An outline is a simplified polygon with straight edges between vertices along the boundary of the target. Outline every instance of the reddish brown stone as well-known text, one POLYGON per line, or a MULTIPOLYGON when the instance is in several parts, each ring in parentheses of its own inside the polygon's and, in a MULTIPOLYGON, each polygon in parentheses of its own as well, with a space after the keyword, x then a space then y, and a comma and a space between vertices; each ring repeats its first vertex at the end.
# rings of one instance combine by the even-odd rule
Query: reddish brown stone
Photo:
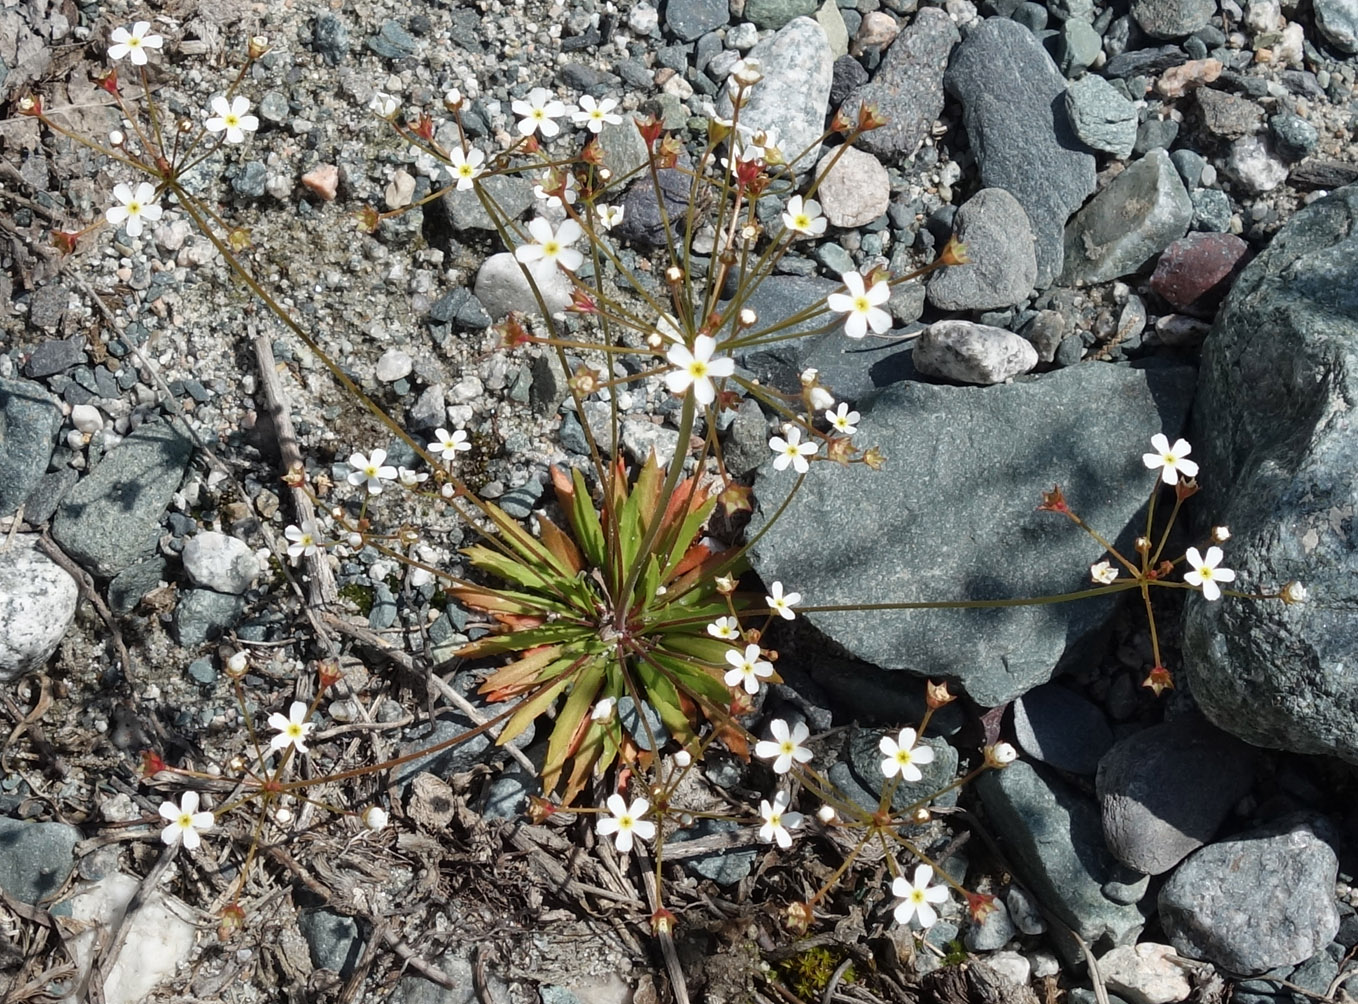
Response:
POLYGON ((1212 315, 1248 259, 1249 249, 1246 243, 1235 235, 1216 233, 1193 233, 1172 243, 1160 256, 1150 282, 1151 290, 1176 309, 1202 316, 1212 315))
POLYGON ((336 198, 339 180, 339 172, 336 166, 328 164, 320 164, 313 170, 302 176, 301 181, 305 187, 326 201, 332 201, 336 198))

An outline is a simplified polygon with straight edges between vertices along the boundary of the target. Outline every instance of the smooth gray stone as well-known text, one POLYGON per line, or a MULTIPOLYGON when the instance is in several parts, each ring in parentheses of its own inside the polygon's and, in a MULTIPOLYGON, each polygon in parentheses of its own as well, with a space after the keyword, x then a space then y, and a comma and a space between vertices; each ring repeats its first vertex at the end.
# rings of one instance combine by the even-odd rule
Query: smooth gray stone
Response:
POLYGON ((1067 83, 1039 41, 1022 26, 1006 18, 988 18, 955 51, 945 75, 946 88, 962 102, 965 131, 979 165, 982 186, 1007 189, 1026 210, 1034 232, 1038 270, 1036 285, 1047 286, 1061 273, 1063 260, 1062 231, 1066 221, 1095 188, 1095 158, 1081 149, 1062 111, 1061 98, 1067 83))
POLYGON ((39 384, 26 380, 0 378, 0 516, 11 516, 39 485, 48 466, 62 422, 61 405, 39 384))
POLYGON ((527 178, 514 175, 495 175, 478 179, 477 183, 496 208, 496 218, 492 218, 480 200, 476 188, 465 190, 451 189, 443 195, 443 202, 453 229, 495 231, 497 219, 501 222, 517 220, 534 205, 533 182, 527 178))
POLYGON ((298 916, 298 927, 308 945, 312 962, 317 968, 330 970, 347 979, 354 971, 364 950, 365 940, 360 934, 358 923, 354 918, 326 908, 302 911, 298 916))
POLYGON ((1113 744, 1113 734, 1102 711, 1088 700, 1059 684, 1049 683, 1033 689, 1016 701, 1013 707, 1015 734, 1024 753, 1051 766, 1080 775, 1093 776, 1098 769, 1100 759, 1113 744))
POLYGON ((30 822, 0 816, 0 888, 20 902, 35 905, 56 896, 74 870, 74 847, 82 835, 75 827, 55 822, 30 822))
POLYGON ((1347 515, 1358 490, 1358 436, 1354 436, 1351 402, 1358 397, 1358 186, 1348 186, 1297 212, 1241 274, 1226 298, 1204 345, 1192 441, 1204 490, 1193 502, 1205 519, 1231 527, 1223 564, 1238 571, 1237 586, 1247 591, 1272 591, 1295 579, 1309 590, 1311 601, 1300 605, 1230 599, 1210 603, 1191 595, 1185 606, 1183 660, 1200 707, 1221 728, 1257 746, 1336 756, 1358 764, 1358 710, 1351 678, 1358 659, 1358 636, 1351 611, 1358 605, 1358 547, 1347 515))
POLYGON ((65 551, 100 577, 112 577, 135 562, 154 553, 159 534, 160 522, 174 492, 178 489, 194 449, 190 440, 167 421, 142 424, 78 483, 57 508, 52 534, 65 551))
MULTIPOLYGON (((686 870, 725 886, 733 885, 751 874, 760 851, 756 848, 740 850, 730 850, 684 858, 682 864, 686 870)), ((735 821, 716 819, 698 819, 692 828, 677 830, 667 836, 667 842, 681 843, 720 833, 735 832, 740 827, 735 821)))
POLYGON ((1008 307, 1020 303, 1032 292, 1037 276, 1037 265, 1032 229, 1026 212, 1020 203, 1004 189, 988 188, 978 192, 959 208, 954 221, 954 233, 966 246, 969 263, 942 268, 928 282, 927 297, 930 303, 943 310, 987 310, 1008 307))
MULTIPOLYGON (((1183 428, 1194 373, 1185 367, 1080 366, 992 387, 946 387, 906 381, 857 401, 862 418, 856 440, 879 446, 888 461, 882 473, 860 465, 823 472, 814 468, 799 490, 799 498, 751 551, 752 564, 765 581, 782 580, 822 604, 1036 597, 1086 588, 1089 565, 1102 555, 1097 545, 1053 514, 1034 511, 1052 484, 1065 485, 1077 512, 1128 548, 1137 533, 1145 490, 1144 444, 1158 431, 1173 437, 1183 428), (996 541, 1005 542, 1005 560, 996 561, 996 541)), ((988 609, 807 612, 805 619, 863 662, 957 683, 982 706, 1002 705, 1048 679, 1064 653, 1100 627, 1112 608, 1106 599, 988 609)), ((758 533, 796 479, 790 468, 777 473, 768 465, 754 483, 757 506, 749 533, 758 533)))
POLYGON ((219 638, 234 625, 244 611, 245 603, 242 596, 216 592, 209 589, 184 589, 179 594, 174 617, 176 639, 181 646, 191 648, 219 638))
POLYGON ((1193 217, 1193 205, 1166 151, 1157 148, 1129 166, 1068 223, 1065 234, 1065 270, 1061 278, 1064 284, 1104 282, 1136 271, 1185 233, 1193 217))
POLYGON ((1314 9, 1316 26, 1322 36, 1339 51, 1346 54, 1358 53, 1358 3, 1353 0, 1315 0, 1314 9))

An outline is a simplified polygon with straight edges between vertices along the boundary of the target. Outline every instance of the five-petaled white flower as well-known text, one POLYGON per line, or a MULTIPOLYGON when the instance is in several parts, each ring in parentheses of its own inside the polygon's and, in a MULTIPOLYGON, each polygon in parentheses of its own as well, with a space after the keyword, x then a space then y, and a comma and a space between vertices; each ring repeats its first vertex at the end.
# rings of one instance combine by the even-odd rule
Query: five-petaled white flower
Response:
POLYGON ((916 867, 913 883, 902 876, 895 877, 892 884, 892 894, 902 900, 894 909, 894 917, 898 924, 906 925, 916 918, 921 928, 928 928, 937 921, 938 915, 933 905, 948 900, 948 889, 944 886, 929 886, 933 875, 933 868, 925 863, 916 867))
POLYGON ((294 524, 285 528, 284 535, 289 540, 288 553, 289 557, 295 560, 300 557, 313 555, 317 553, 320 546, 318 539, 320 535, 316 522, 312 520, 306 520, 300 527, 294 524))
POLYGON ((693 351, 681 344, 672 344, 665 357, 675 369, 664 376, 665 382, 671 393, 682 394, 692 387, 698 404, 704 406, 710 405, 715 399, 715 389, 712 378, 730 377, 734 372, 735 364, 733 359, 726 357, 712 358, 717 344, 711 336, 699 334, 695 339, 693 351))
POLYGON ((814 442, 800 442, 801 430, 795 426, 785 427, 786 438, 775 436, 769 440, 769 447, 777 455, 773 461, 773 469, 781 471, 792 465, 796 473, 805 475, 809 470, 809 463, 806 458, 815 455, 818 451, 818 444, 814 442))
POLYGON ((400 485, 407 488, 414 488, 429 479, 428 473, 409 469, 403 466, 398 466, 398 471, 397 480, 400 485))
POLYGON ((215 817, 212 812, 198 811, 199 797, 197 791, 188 791, 183 794, 179 806, 171 801, 163 801, 159 808, 159 816, 170 822, 161 830, 161 840, 170 847, 180 842, 190 851, 196 850, 202 842, 198 832, 212 829, 215 824, 215 817))
POLYGON ((634 838, 649 840, 655 836, 656 827, 654 822, 642 819, 651 806, 645 798, 637 798, 629 806, 620 794, 614 793, 606 800, 606 805, 612 816, 600 818, 596 824, 596 832, 604 836, 614 834, 615 848, 625 854, 632 849, 634 838))
POLYGON ((229 144, 238 144, 244 141, 246 132, 255 132, 258 128, 259 122, 257 117, 249 114, 250 102, 243 96, 238 95, 228 102, 226 96, 216 96, 211 103, 211 109, 214 115, 206 120, 205 127, 211 133, 225 132, 225 142, 229 144))
POLYGON ((347 475, 349 483, 355 486, 366 484, 369 494, 379 494, 382 490, 382 481, 387 480, 394 480, 399 476, 396 467, 384 464, 388 452, 379 448, 373 450, 370 455, 365 457, 362 453, 356 452, 349 458, 348 464, 355 469, 347 475))
POLYGON ((568 271, 573 271, 579 268, 583 261, 583 254, 568 246, 581 237, 583 232, 579 224, 571 219, 564 220, 558 229, 553 231, 550 221, 542 217, 536 217, 527 227, 535 242, 521 245, 515 249, 515 259, 527 265, 540 260, 555 264, 568 271))
POLYGON ((1191 451, 1191 445, 1184 439, 1178 439, 1171 447, 1166 436, 1160 432, 1152 436, 1151 445, 1155 452, 1143 454, 1143 462, 1148 469, 1161 469, 1162 480, 1169 485, 1176 485, 1180 477, 1193 478, 1198 472, 1199 468, 1196 462, 1184 459, 1191 451))
POLYGON ((743 686, 748 694, 755 695, 759 690, 759 679, 772 676, 774 669, 770 662, 760 659, 761 652, 759 644, 750 643, 743 652, 733 649, 726 652, 725 658, 733 667, 724 675, 724 681, 728 687, 743 686))
POLYGON ((622 117, 612 112, 618 106, 618 100, 607 97, 598 102, 590 95, 584 95, 579 100, 579 110, 572 112, 572 120, 577 125, 585 125, 591 133, 599 134, 605 124, 621 124, 622 117))
POLYGON ((451 433, 443 428, 437 428, 434 441, 428 444, 428 449, 445 461, 455 460, 458 452, 471 450, 472 446, 467 440, 467 433, 463 430, 457 430, 451 433))
POLYGON ((713 637, 725 640, 734 640, 740 637, 739 621, 733 616, 724 616, 707 625, 707 633, 713 637))
POLYGON ((782 215, 782 220, 788 230, 810 236, 820 236, 826 231, 828 221, 821 215, 821 205, 815 200, 803 200, 802 195, 796 195, 788 200, 786 211, 782 215))
POLYGON ((1091 565, 1090 570, 1092 580, 1098 584, 1107 585, 1115 581, 1119 575, 1119 570, 1106 560, 1102 560, 1091 565))
POLYGON ((846 403, 840 403, 836 411, 825 411, 825 418, 835 430, 847 436, 853 436, 857 430, 857 424, 861 418, 860 412, 850 409, 846 403))
POLYGON ((270 752, 280 751, 294 745, 300 755, 307 753, 306 738, 315 727, 315 723, 307 721, 308 707, 306 703, 297 700, 291 704, 288 717, 276 712, 270 715, 267 721, 269 726, 279 732, 270 740, 270 752))
POLYGON ((1218 582, 1228 583, 1234 581, 1236 574, 1232 569, 1217 566, 1224 556, 1220 547, 1210 546, 1204 556, 1194 547, 1189 547, 1186 552, 1186 561, 1190 568, 1185 574, 1185 581, 1191 585, 1200 587, 1204 598, 1209 601, 1219 600, 1221 593, 1218 582))
POLYGON ((479 150, 473 147, 464 152, 461 148, 457 146, 449 156, 449 165, 458 190, 463 191, 470 190, 473 186, 474 180, 484 173, 485 154, 479 150))
POLYGON ((566 114, 566 106, 560 101, 554 98, 548 88, 536 87, 530 91, 527 100, 519 99, 512 101, 511 108, 514 113, 522 117, 518 125, 519 132, 524 136, 529 136, 538 131, 546 138, 555 137, 560 131, 560 126, 553 120, 566 114))
POLYGON ((162 208, 154 202, 155 188, 150 182, 140 182, 134 191, 127 183, 121 183, 114 188, 113 194, 122 204, 108 208, 105 213, 106 220, 113 226, 124 225, 129 237, 135 238, 140 236, 144 227, 143 221, 154 223, 161 218, 162 208))
POLYGON ((797 829, 802 825, 804 818, 801 813, 788 811, 789 797, 786 792, 778 792, 772 804, 766 800, 761 800, 760 814, 764 821, 759 831, 759 836, 762 841, 771 843, 776 842, 779 847, 785 850, 791 847, 792 837, 788 830, 797 829))
POLYGON ((773 759, 772 769, 777 774, 789 773, 794 764, 806 763, 813 759, 812 751, 802 745, 809 737, 809 730, 806 724, 799 722, 790 730, 786 719, 775 719, 770 724, 771 740, 760 740, 755 747, 755 753, 760 759, 773 759))
POLYGON ((845 332, 848 337, 858 339, 865 337, 868 328, 879 335, 891 327, 891 315, 879 306, 887 302, 891 295, 888 283, 879 277, 870 289, 865 288, 863 277, 858 272, 845 272, 841 277, 848 293, 831 293, 827 298, 827 307, 835 312, 848 314, 845 324, 845 332))
POLYGON ((784 619, 790 621, 795 619, 795 613, 792 608, 802 600, 800 592, 790 592, 785 594, 781 581, 775 581, 770 588, 770 594, 765 597, 771 612, 776 613, 784 619))
POLYGON ((624 217, 624 206, 620 204, 612 206, 603 204, 595 205, 595 207, 599 228, 606 232, 621 223, 624 217))
POLYGON ((131 29, 120 27, 113 29, 110 36, 113 43, 107 50, 107 54, 111 60, 117 61, 129 55, 133 65, 145 66, 148 60, 146 49, 151 48, 160 49, 163 45, 163 36, 149 34, 151 26, 149 22, 137 21, 131 29))
POLYGON ((885 777, 892 778, 898 774, 905 783, 919 781, 922 777, 922 772, 917 765, 931 763, 934 759, 934 750, 926 745, 915 748, 917 733, 915 729, 906 727, 902 729, 894 740, 889 736, 883 736, 879 743, 879 750, 884 756, 880 766, 885 777))

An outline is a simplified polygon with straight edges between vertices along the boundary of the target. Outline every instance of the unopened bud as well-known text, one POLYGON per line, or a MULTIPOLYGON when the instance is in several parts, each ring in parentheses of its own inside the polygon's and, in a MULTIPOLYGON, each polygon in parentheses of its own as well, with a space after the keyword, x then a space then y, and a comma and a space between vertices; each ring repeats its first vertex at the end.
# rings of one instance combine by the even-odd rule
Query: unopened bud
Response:
POLYGON ((1283 589, 1281 595, 1282 600, 1289 605, 1305 603, 1309 597, 1308 591, 1304 585, 1298 581, 1290 581, 1283 589))
POLYGON ((377 806, 371 806, 363 812, 362 821, 366 829, 374 832, 382 830, 388 824, 388 812, 377 806))

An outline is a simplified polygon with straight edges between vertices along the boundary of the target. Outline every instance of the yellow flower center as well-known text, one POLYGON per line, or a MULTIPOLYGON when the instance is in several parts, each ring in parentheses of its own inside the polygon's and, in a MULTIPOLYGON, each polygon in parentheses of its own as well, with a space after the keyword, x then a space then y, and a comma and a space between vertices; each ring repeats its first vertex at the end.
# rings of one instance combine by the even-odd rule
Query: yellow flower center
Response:
POLYGON ((240 125, 240 118, 233 113, 227 113, 223 118, 223 120, 228 129, 235 128, 240 125))
POLYGON ((182 812, 178 818, 176 825, 184 829, 188 829, 192 827, 192 815, 186 812, 182 812))
POLYGON ((561 252, 561 245, 555 239, 544 243, 543 248, 544 254, 548 257, 555 257, 561 252))
POLYGON ((862 313, 868 312, 872 306, 866 295, 856 297, 853 304, 855 312, 862 313))
POLYGON ((810 217, 804 214, 802 214, 795 217, 795 228, 800 229, 805 229, 809 227, 811 223, 810 217))
POLYGON ((1204 580, 1209 580, 1213 578, 1213 569, 1205 566, 1199 569, 1199 575, 1204 580))
POLYGON ((787 755, 790 755, 794 753, 796 748, 794 744, 789 739, 780 744, 780 753, 787 755))
POLYGON ((137 48, 141 47, 142 43, 141 37, 135 36, 131 36, 126 43, 130 48, 137 48))
POLYGON ((767 819, 769 825, 774 828, 780 827, 781 823, 781 814, 777 812, 772 812, 767 819))
POLYGON ((689 365, 688 372, 695 380, 706 377, 708 373, 708 365, 705 361, 695 359, 689 365))
POLYGON ((140 214, 142 210, 142 206, 140 202, 135 200, 127 204, 127 210, 130 216, 136 216, 140 214))

